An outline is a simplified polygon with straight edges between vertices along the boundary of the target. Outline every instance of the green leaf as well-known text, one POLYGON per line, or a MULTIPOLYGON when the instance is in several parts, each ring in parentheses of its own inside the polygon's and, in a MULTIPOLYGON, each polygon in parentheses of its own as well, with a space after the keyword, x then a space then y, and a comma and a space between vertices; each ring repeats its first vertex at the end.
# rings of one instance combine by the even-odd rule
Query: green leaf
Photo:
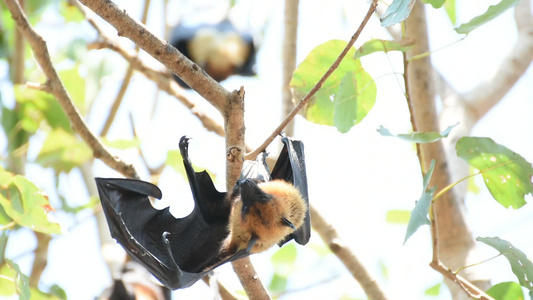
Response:
POLYGON ((398 41, 394 41, 378 39, 372 39, 372 40, 365 42, 362 46, 358 48, 354 56, 355 60, 363 56, 371 54, 377 52, 381 51, 385 52, 396 51, 406 52, 414 46, 414 39, 398 41))
POLYGON ((167 158, 165 164, 171 167, 178 173, 185 177, 186 177, 186 174, 185 169, 183 163, 183 159, 179 150, 169 150, 167 153, 167 158))
POLYGON ((446 2, 445 0, 444 6, 447 14, 451 22, 455 25, 457 21, 456 18, 456 1, 454 0, 447 0, 446 2))
POLYGON ((423 191, 420 199, 416 203, 415 207, 412 211, 407 228, 404 243, 422 226, 431 224, 428 218, 428 214, 430 206, 436 187, 429 188, 429 182, 431 178, 434 168, 435 164, 435 160, 432 160, 430 167, 423 179, 423 191))
POLYGON ((406 210, 388 210, 386 214, 386 222, 394 224, 408 224, 410 217, 410 211, 406 210))
POLYGON ((57 128, 48 134, 48 136, 43 145, 37 158, 37 162, 45 167, 53 167, 56 173, 64 172, 68 172, 73 168, 81 165, 93 157, 92 150, 82 141, 77 138, 72 134, 60 128, 57 128))
POLYGON ((6 171, 2 171, 3 175, 3 179, 8 179, 2 181, 0 187, 0 206, 2 206, 6 213, 16 224, 27 227, 35 231, 51 234, 57 234, 62 232, 61 226, 52 220, 48 212, 53 210, 51 206, 47 195, 26 178, 20 175, 14 175, 6 171), (9 174, 9 179, 4 175, 7 173, 9 174))
POLYGON ((297 249, 294 244, 286 244, 277 251, 272 255, 271 260, 274 265, 281 265, 292 264, 296 261, 297 255, 297 249))
POLYGON ((80 22, 85 20, 85 18, 78 8, 73 5, 70 4, 70 2, 60 2, 59 5, 59 11, 61 15, 62 15, 66 22, 80 22))
POLYGON ((477 237, 476 240, 484 243, 494 248, 499 251, 502 255, 506 257, 510 264, 513 272, 517 277, 521 286, 533 291, 533 265, 532 263, 523 252, 516 248, 509 242, 498 237, 477 237))
POLYGON ((22 117, 22 127, 27 131, 33 133, 38 129, 42 121, 45 119, 52 128, 62 128, 66 131, 71 132, 73 131, 70 125, 70 122, 67 117, 62 108, 53 96, 44 92, 31 89, 21 85, 17 85, 14 89, 15 97, 17 101, 20 105, 20 109, 22 117))
POLYGON ((30 295, 29 278, 21 272, 19 266, 12 261, 7 258, 0 267, 0 295, 5 296, 9 296, 18 295, 20 300, 30 300, 30 295))
MULTIPOLYGON (((179 150, 169 150, 167 153, 167 158, 165 163, 166 165, 171 167, 178 173, 187 178, 185 169, 183 163, 183 159, 179 150)), ((210 172, 210 171, 206 170, 214 182, 216 181, 216 174, 210 172)), ((197 165, 193 164, 192 163, 193 169, 198 170, 206 169, 204 168, 198 167, 197 165)))
POLYGON ((381 26, 387 27, 401 22, 405 20, 409 16, 412 9, 416 1, 417 0, 394 0, 391 5, 387 8, 386 12, 382 15, 381 20, 381 26))
MULTIPOLYGON (((313 97, 302 113, 307 120, 319 124, 332 126, 336 125, 339 131, 345 132, 355 124, 359 123, 368 113, 375 103, 377 90, 374 81, 363 68, 360 60, 352 58, 356 50, 352 48, 341 62, 338 67, 324 83, 322 87, 313 97), (344 112, 343 108, 349 109, 344 112)), ((298 67, 293 74, 290 85, 293 90, 295 99, 301 99, 312 89, 326 71, 330 68, 332 64, 346 45, 346 41, 332 40, 318 46, 311 51, 307 57, 298 67)))
POLYGON ((525 299, 521 286, 515 282, 503 282, 495 285, 486 291, 487 294, 497 300, 521 300, 525 299))
POLYGON ((342 133, 346 133, 356 124, 357 110, 357 84, 354 73, 347 72, 341 80, 338 91, 334 96, 334 126, 342 133))
POLYGON ((522 156, 503 146, 496 143, 491 138, 469 137, 463 137, 456 144, 457 155, 465 160, 473 167, 479 170, 482 174, 485 184, 494 198, 505 207, 519 208, 525 204, 525 195, 533 193, 533 185, 530 178, 533 174, 533 168, 531 164, 525 160, 522 156))
POLYGON ((295 269, 295 264, 297 257, 297 250, 296 246, 292 243, 285 245, 273 254, 271 258, 272 263, 275 273, 285 277, 289 277, 293 273, 295 269))
POLYGON ((486 12, 480 15, 475 17, 468 22, 461 25, 455 29, 457 33, 463 34, 467 34, 478 27, 490 21, 498 16, 504 12, 508 9, 513 7, 517 5, 520 0, 501 0, 498 4, 489 6, 486 12))
POLYGON ((85 87, 86 89, 85 81, 80 75, 79 71, 77 66, 70 69, 59 71, 58 74, 63 82, 64 85, 72 100, 75 104, 78 109, 84 114, 85 96, 85 87))
POLYGON ((437 9, 443 6, 445 2, 445 0, 423 0, 424 3, 429 4, 433 6, 433 8, 437 9))
POLYGON ((423 144, 424 143, 432 143, 438 141, 443 138, 446 138, 449 134, 452 128, 459 124, 455 124, 450 126, 443 131, 439 133, 440 132, 425 132, 427 133, 414 132, 410 134, 402 134, 394 135, 387 129, 382 126, 380 126, 377 130, 382 136, 386 136, 397 137, 403 140, 410 142, 419 143, 423 144))
POLYGON ((440 290, 442 283, 439 283, 429 288, 425 291, 425 295, 432 296, 439 296, 440 292, 440 290))
POLYGON ((269 287, 267 288, 271 291, 276 292, 281 292, 286 290, 288 281, 287 277, 282 276, 278 273, 274 273, 270 281, 269 287))
POLYGON ((126 139, 110 140, 104 137, 101 140, 104 145, 109 147, 112 148, 123 150, 133 148, 137 148, 141 145, 141 140, 138 138, 126 139))

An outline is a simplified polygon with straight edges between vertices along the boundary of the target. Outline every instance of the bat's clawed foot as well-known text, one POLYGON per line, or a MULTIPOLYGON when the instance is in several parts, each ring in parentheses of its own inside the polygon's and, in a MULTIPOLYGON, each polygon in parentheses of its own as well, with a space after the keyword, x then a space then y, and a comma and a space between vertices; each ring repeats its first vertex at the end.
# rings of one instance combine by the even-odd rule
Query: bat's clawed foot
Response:
POLYGON ((227 151, 227 160, 231 162, 238 161, 243 162, 244 160, 244 155, 243 157, 244 150, 242 147, 236 146, 231 146, 227 151))

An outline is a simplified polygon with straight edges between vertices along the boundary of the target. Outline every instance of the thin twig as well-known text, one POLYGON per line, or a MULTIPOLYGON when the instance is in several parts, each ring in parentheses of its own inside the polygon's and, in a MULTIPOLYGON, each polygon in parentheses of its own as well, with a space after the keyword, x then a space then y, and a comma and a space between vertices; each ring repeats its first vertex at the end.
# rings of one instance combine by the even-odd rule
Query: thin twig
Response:
POLYGON ((245 155, 245 160, 253 160, 260 153, 265 150, 268 145, 273 141, 275 137, 279 135, 287 125, 296 115, 310 100, 322 86, 324 83, 338 67, 346 55, 350 50, 376 9, 379 0, 373 0, 364 18, 359 27, 346 46, 332 65, 315 85, 309 92, 298 104, 272 133, 263 143, 263 144, 253 151, 245 155))
POLYGON ((14 19, 18 29, 21 31, 33 50, 34 56, 48 80, 44 85, 45 90, 49 93, 55 96, 71 123, 73 130, 78 133, 92 150, 95 158, 99 158, 110 167, 127 177, 138 177, 133 165, 124 162, 110 153, 100 142, 87 126, 71 99, 62 83, 51 61, 45 40, 35 32, 29 23, 16 0, 4 0, 14 19))
MULTIPOLYGON (((133 76, 134 68, 131 63, 128 66, 127 70, 118 93, 115 99, 104 124, 102 131, 100 132, 100 136, 106 136, 110 128, 114 121, 117 112, 121 104, 125 94, 133 76)), ((151 2, 150 0, 145 0, 142 13, 141 22, 145 25, 147 20, 149 7, 151 2)), ((139 48, 136 44, 134 51, 138 54, 139 48)), ((82 7, 78 4, 78 8, 82 7)))

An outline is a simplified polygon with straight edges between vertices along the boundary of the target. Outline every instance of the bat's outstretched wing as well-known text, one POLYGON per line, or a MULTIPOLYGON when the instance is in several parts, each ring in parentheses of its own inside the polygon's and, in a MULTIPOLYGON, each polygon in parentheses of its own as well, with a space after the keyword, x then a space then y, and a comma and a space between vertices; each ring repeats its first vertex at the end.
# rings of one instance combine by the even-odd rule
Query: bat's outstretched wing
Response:
POLYGON ((297 188, 304 199, 308 207, 303 224, 293 233, 279 243, 280 246, 293 239, 299 244, 304 245, 309 241, 311 232, 309 205, 308 191, 306 171, 305 165, 304 146, 302 142, 298 140, 291 139, 283 135, 282 140, 284 146, 274 167, 271 174, 272 179, 281 179, 291 183, 297 188))
MULTIPOLYGON (((207 172, 195 172, 188 155, 188 137, 182 137, 179 147, 195 203, 195 208, 188 216, 176 219, 170 212, 168 207, 161 210, 153 209, 149 197, 161 198, 162 194, 158 187, 150 183, 137 180, 127 179, 95 178, 105 215, 107 219, 111 234, 124 248, 126 252, 146 268, 166 286, 172 289, 188 287, 221 264, 248 256, 257 239, 251 239, 246 249, 230 253, 222 246, 229 234, 228 223, 232 204, 225 193, 218 192, 207 172)), ((308 196, 302 143, 284 137, 282 140, 285 145, 273 171, 272 178, 285 180, 294 184, 307 202, 308 196)), ((243 178, 253 178, 260 181, 268 181, 271 177, 265 162, 266 153, 262 153, 255 162, 247 162, 242 173, 243 178)), ((307 212, 303 225, 280 244, 294 238, 299 244, 305 244, 309 240, 310 230, 309 212, 307 212)))

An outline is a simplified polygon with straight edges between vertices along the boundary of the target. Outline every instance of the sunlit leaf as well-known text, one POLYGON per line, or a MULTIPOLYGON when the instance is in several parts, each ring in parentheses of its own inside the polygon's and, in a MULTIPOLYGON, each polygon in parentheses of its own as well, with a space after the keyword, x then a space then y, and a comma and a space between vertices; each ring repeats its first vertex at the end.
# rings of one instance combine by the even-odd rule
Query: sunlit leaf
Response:
POLYGON ((42 121, 45 119, 52 128, 56 128, 60 127, 66 131, 72 132, 70 122, 63 110, 55 98, 51 95, 47 93, 25 87, 26 86, 18 85, 14 87, 15 98, 20 105, 19 109, 22 115, 21 125, 27 132, 35 132, 39 127, 42 121))
POLYGON ((279 264, 290 264, 294 263, 297 257, 297 250, 294 244, 286 244, 277 251, 272 255, 271 260, 274 265, 279 264))
POLYGON ((70 69, 59 71, 58 74, 63 82, 64 85, 72 100, 78 109, 84 114, 85 97, 85 93, 86 87, 85 80, 81 77, 77 66, 70 69))
POLYGON ((52 293, 46 293, 35 288, 32 288, 31 291, 31 300, 66 300, 66 294, 65 297, 60 297, 62 296, 52 293))
POLYGON ((59 3, 59 12, 66 22, 80 22, 85 20, 85 18, 78 8, 70 3, 71 2, 63 2, 63 1, 59 3))
POLYGON ((62 128, 57 128, 48 134, 48 136, 41 149, 37 158, 38 163, 46 167, 53 167, 56 172, 69 172, 73 168, 81 165, 89 160, 93 157, 92 150, 82 141, 72 134, 61 129, 62 128))
POLYGON ((402 134, 394 135, 387 129, 381 126, 376 130, 383 136, 388 136, 397 137, 401 139, 409 142, 420 143, 432 143, 437 141, 448 136, 450 132, 453 127, 457 126, 457 124, 450 126, 443 131, 439 133, 440 132, 427 132, 423 133, 419 132, 414 132, 410 134, 402 134))
MULTIPOLYGON (((169 150, 167 153, 167 157, 165 163, 165 165, 172 167, 176 172, 180 174, 184 177, 187 178, 185 169, 183 163, 183 159, 179 150, 169 150)), ((206 170, 214 182, 216 182, 216 174, 212 173, 208 170, 206 170)), ((193 168, 198 171, 204 170, 205 168, 200 167, 194 164, 192 164, 193 168)))
POLYGON ((423 0, 424 3, 432 5, 435 9, 442 7, 445 2, 445 0, 423 0))
POLYGON ((0 295, 5 296, 13 296, 18 295, 20 300, 30 300, 30 295, 29 278, 21 272, 19 266, 12 261, 7 258, 0 267, 0 295))
POLYGON ((386 214, 386 222, 394 224, 408 224, 410 218, 411 212, 407 210, 388 210, 386 214))
POLYGON ((415 207, 412 211, 407 228, 404 243, 423 225, 430 225, 430 221, 428 217, 428 214, 430 206, 436 187, 429 188, 429 182, 431 178, 434 168, 435 164, 435 160, 432 160, 429 169, 425 175, 423 181, 423 190, 422 194, 420 198, 416 203, 415 207))
POLYGON ((533 166, 518 154, 503 146, 496 143, 491 138, 469 137, 463 137, 456 144, 457 155, 465 160, 473 167, 479 170, 482 174, 485 184, 494 198, 501 204, 507 208, 511 206, 514 208, 519 208, 525 204, 525 195, 533 193, 533 184, 530 179, 533 174, 533 166))
POLYGON ((427 289, 424 293, 425 295, 432 296, 439 296, 440 292, 440 290, 442 283, 439 283, 427 289))
POLYGON ((448 16, 451 22, 455 25, 457 20, 456 19, 456 1, 454 0, 446 0, 444 4, 445 9, 448 16))
POLYGON ((417 0, 394 0, 391 5, 387 8, 386 12, 382 15, 381 20, 381 25, 385 27, 393 25, 401 22, 405 20, 409 16, 412 9, 416 1, 417 0))
POLYGON ((520 0, 501 0, 498 4, 489 6, 486 12, 480 15, 475 17, 468 22, 461 25, 455 29, 457 33, 463 34, 467 34, 478 27, 490 21, 498 16, 504 12, 508 9, 513 7, 517 5, 520 0))
POLYGON ((386 53, 392 51, 397 51, 406 52, 414 46, 414 39, 400 41, 396 41, 377 39, 372 39, 372 40, 365 42, 362 46, 358 48, 353 58, 359 58, 363 56, 382 51, 386 53))
POLYGON ((341 80, 338 91, 334 96, 334 124, 340 132, 345 133, 349 131, 356 123, 357 111, 357 84, 354 73, 347 72, 341 80))
POLYGON ((268 287, 269 290, 275 292, 281 292, 286 290, 288 281, 287 277, 281 275, 277 273, 274 273, 271 278, 270 283, 268 287))
POLYGON ((27 227, 35 231, 52 234, 62 233, 62 230, 59 224, 53 221, 49 213, 52 209, 47 195, 26 178, 20 175, 15 175, 1 169, 4 179, 6 178, 5 173, 10 174, 9 179, 5 180, 0 183, 0 204, 8 215, 16 224, 27 227))
POLYGON ((509 242, 498 237, 477 237, 476 240, 484 243, 494 248, 499 251, 502 255, 506 257, 510 264, 513 272, 518 279, 520 284, 524 287, 530 290, 533 290, 533 264, 522 251, 516 248, 509 242))
POLYGON ((513 282, 503 282, 495 285, 486 291, 487 294, 497 300, 521 300, 525 299, 524 294, 521 287, 519 283, 513 282))
MULTIPOLYGON (((359 123, 368 113, 375 103, 377 90, 374 81, 363 68, 359 59, 352 59, 356 49, 352 48, 341 62, 339 66, 324 83, 321 89, 316 93, 307 106, 303 109, 302 113, 307 120, 319 124, 332 126, 339 125, 338 130, 345 133, 354 124, 359 123), (341 109, 347 107, 348 111, 341 109)), ((333 40, 315 47, 294 72, 290 85, 293 90, 295 99, 301 99, 312 89, 326 71, 330 68, 332 64, 346 45, 345 41, 333 40)))
POLYGON ((295 268, 295 264, 297 257, 297 250, 296 246, 292 243, 286 244, 274 253, 271 258, 273 268, 275 272, 281 276, 288 277, 294 272, 295 268))

